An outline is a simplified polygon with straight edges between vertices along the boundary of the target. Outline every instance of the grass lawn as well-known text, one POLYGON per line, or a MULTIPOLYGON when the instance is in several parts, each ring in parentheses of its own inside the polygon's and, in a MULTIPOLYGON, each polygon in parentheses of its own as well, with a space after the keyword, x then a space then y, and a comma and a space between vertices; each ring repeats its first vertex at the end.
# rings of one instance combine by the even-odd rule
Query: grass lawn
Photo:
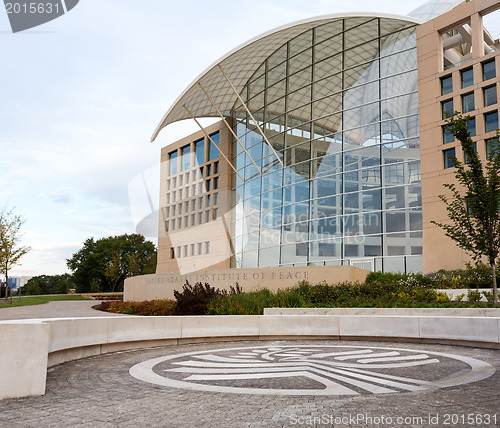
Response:
POLYGON ((70 301, 79 300, 89 300, 79 295, 71 294, 66 295, 48 295, 26 296, 21 296, 20 302, 17 297, 13 297, 12 303, 5 303, 4 299, 0 299, 0 309, 6 307, 13 307, 22 306, 43 304, 52 301, 65 301, 72 300, 70 301))

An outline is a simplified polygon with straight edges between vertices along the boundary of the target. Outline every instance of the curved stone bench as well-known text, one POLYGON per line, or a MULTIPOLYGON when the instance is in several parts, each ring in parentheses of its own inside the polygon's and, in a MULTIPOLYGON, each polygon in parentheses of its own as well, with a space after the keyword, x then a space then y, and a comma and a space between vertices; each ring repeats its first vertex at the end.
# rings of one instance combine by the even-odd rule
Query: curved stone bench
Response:
POLYGON ((0 322, 0 367, 4 368, 0 385, 0 398, 19 397, 44 394, 47 368, 57 364, 85 357, 123 350, 196 342, 228 340, 252 340, 316 338, 337 340, 342 339, 362 339, 395 340, 466 344, 476 346, 500 348, 500 317, 428 316, 399 315, 284 315, 238 316, 120 317, 72 318, 8 321, 0 322))

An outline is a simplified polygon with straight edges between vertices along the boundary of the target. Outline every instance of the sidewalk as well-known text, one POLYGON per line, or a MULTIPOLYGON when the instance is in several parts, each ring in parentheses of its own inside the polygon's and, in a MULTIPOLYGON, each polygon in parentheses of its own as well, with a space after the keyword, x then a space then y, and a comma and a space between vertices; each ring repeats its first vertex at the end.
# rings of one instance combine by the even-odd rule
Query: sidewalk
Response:
POLYGON ((101 301, 92 300, 84 301, 52 301, 44 304, 27 306, 0 308, 0 321, 6 320, 50 318, 90 317, 117 316, 127 316, 127 315, 104 312, 92 309, 92 306, 99 304, 101 301))

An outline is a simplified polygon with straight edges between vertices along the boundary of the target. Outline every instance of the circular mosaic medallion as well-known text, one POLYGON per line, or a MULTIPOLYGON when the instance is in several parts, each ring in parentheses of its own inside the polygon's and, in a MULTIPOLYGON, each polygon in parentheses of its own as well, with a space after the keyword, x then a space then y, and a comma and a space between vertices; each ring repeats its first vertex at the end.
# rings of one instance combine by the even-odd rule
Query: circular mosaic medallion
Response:
POLYGON ((164 356, 148 360, 135 365, 129 371, 132 376, 140 380, 158 385, 200 391, 249 394, 350 396, 368 394, 381 394, 431 390, 470 383, 484 379, 494 374, 496 370, 492 365, 474 358, 458 355, 436 352, 407 349, 365 346, 327 345, 278 345, 278 346, 244 347, 225 349, 215 349, 164 356))

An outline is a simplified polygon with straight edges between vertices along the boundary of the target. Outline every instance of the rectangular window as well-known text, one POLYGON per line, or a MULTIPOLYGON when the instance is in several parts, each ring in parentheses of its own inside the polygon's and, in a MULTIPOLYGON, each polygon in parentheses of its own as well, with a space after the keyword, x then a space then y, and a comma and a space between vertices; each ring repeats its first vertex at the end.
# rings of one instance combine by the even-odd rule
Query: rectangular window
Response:
POLYGON ((169 230, 169 222, 167 219, 165 222, 165 228, 168 233, 169 230))
POLYGON ((185 189, 185 198, 189 198, 189 187, 188 185, 185 189))
POLYGON ((177 180, 175 176, 172 180, 173 186, 175 189, 176 187, 177 180))
POLYGON ((202 243, 198 243, 198 255, 202 255, 202 243))
POLYGON ((204 174, 204 167, 200 167, 200 178, 203 178, 204 174))
POLYGON ((193 212, 196 208, 196 199, 193 199, 191 203, 192 205, 191 211, 192 210, 193 212))
POLYGON ((179 178, 179 186, 182 186, 183 184, 183 175, 180 175, 179 178))
POLYGON ((216 208, 214 209, 213 210, 213 218, 214 220, 217 219, 218 215, 218 209, 216 208))
POLYGON ((181 248, 179 245, 176 249, 176 254, 178 258, 181 257, 181 248))
POLYGON ((175 258, 175 252, 174 248, 170 248, 170 258, 173 259, 175 258))
POLYGON ((496 153, 500 149, 499 140, 499 139, 500 138, 497 137, 486 140, 486 143, 487 157, 490 158, 492 154, 496 153))
POLYGON ((210 207, 210 202, 211 196, 209 193, 206 197, 206 206, 209 207, 210 207))
POLYGON ((178 206, 178 214, 181 215, 182 213, 182 203, 179 203, 178 206))
POLYGON ((209 222, 210 220, 210 211, 208 210, 209 211, 205 211, 205 222, 209 222))
POLYGON ((206 175, 209 176, 211 175, 211 166, 210 164, 206 166, 206 175))
POLYGON ((199 197, 201 198, 198 198, 198 208, 201 209, 203 208, 203 197, 199 197))
POLYGON ((181 148, 182 156, 182 171, 186 171, 187 170, 191 167, 190 154, 190 147, 189 145, 181 148))
POLYGON ((166 217, 168 218, 170 215, 170 207, 166 207, 166 217))
POLYGON ((178 192, 178 196, 180 201, 183 197, 183 189, 179 189, 178 192))
POLYGON ((194 143, 195 147, 195 159, 196 165, 198 165, 203 164, 205 160, 204 157, 204 139, 200 139, 202 140, 199 140, 194 143))
POLYGON ((217 159, 219 156, 219 152, 218 148, 213 144, 215 143, 218 147, 219 145, 219 132, 216 133, 211 135, 210 134, 211 141, 209 146, 209 150, 208 159, 210 161, 217 159))
POLYGON ((196 216, 197 215, 193 214, 191 216, 191 226, 195 226, 196 224, 196 216))
POLYGON ((214 193, 213 196, 213 205, 218 205, 218 193, 214 193))
POLYGON ((452 133, 448 128, 448 127, 445 126, 441 129, 443 129, 443 143, 446 144, 456 141, 452 133))
POLYGON ((172 216, 175 216, 176 214, 176 205, 173 205, 172 208, 172 216))
POLYGON ((464 88, 468 87, 474 84, 473 74, 473 70, 471 67, 470 69, 464 70, 461 71, 461 87, 464 88))
POLYGON ((470 136, 475 136, 476 134, 476 123, 475 118, 470 118, 469 122, 468 123, 467 128, 470 134, 470 136))
POLYGON ((205 253, 208 254, 210 253, 210 243, 211 242, 207 241, 205 243, 205 253))
POLYGON ((170 179, 168 179, 167 182, 167 190, 170 190, 171 184, 170 179))
POLYGON ((453 103, 453 99, 451 99, 442 102, 442 118, 445 119, 450 116, 452 116, 454 112, 453 103))
POLYGON ((206 191, 210 191, 211 189, 211 180, 209 179, 210 180, 206 180, 206 191))
POLYGON ((167 203, 170 203, 170 193, 167 193, 166 197, 167 195, 167 203))
POLYGON ((444 95, 452 92, 453 90, 452 77, 451 75, 446 77, 441 78, 441 94, 444 95))
POLYGON ((188 227, 189 225, 189 216, 185 216, 184 219, 184 227, 188 227))
POLYGON ((493 78, 496 77, 496 74, 495 59, 491 60, 482 64, 483 77, 483 81, 485 81, 493 78))
POLYGON ((195 255, 195 244, 190 244, 190 255, 193 256, 195 255))
POLYGON ((498 111, 488 113, 484 114, 485 126, 485 132, 489 132, 496 131, 498 128, 498 111))
POLYGON ((184 204, 184 207, 186 214, 189 210, 189 201, 186 201, 184 204))
POLYGON ((456 157, 455 152, 455 148, 451 148, 453 149, 444 150, 443 152, 444 158, 444 168, 446 169, 455 167, 454 166, 454 164, 451 158, 455 158, 456 157))
POLYGON ((187 257, 188 255, 188 245, 184 245, 183 247, 184 251, 184 257, 187 257))
POLYGON ((203 214, 204 213, 200 212, 198 217, 199 221, 198 222, 199 224, 203 224, 203 214))
POLYGON ((497 103, 497 90, 496 85, 494 85, 483 89, 484 103, 484 107, 489 106, 497 103))
POLYGON ((174 219, 173 218, 170 222, 171 226, 171 230, 175 230, 175 224, 176 220, 174 219))
POLYGON ((475 109, 474 94, 475 93, 471 93, 463 95, 462 96, 462 112, 465 113, 473 111, 475 109))
POLYGON ((219 172, 219 163, 218 161, 214 163, 214 174, 220 173, 219 172))
POLYGON ((169 171, 170 175, 174 175, 177 174, 178 171, 177 166, 177 151, 176 151, 169 153, 169 171))
POLYGON ((219 185, 219 177, 214 177, 213 182, 213 188, 214 190, 218 189, 219 185))

